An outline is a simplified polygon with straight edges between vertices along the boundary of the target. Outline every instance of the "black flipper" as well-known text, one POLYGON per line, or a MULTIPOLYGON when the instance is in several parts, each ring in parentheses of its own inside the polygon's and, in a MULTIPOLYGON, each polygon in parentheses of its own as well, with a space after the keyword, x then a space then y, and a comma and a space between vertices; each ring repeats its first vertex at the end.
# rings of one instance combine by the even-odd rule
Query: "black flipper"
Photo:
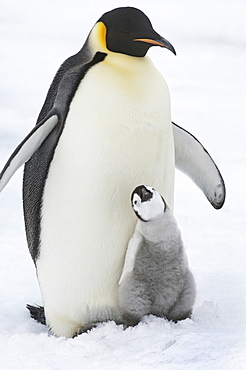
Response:
POLYGON ((33 129, 26 137, 18 146, 8 160, 1 173, 0 174, 0 192, 1 192, 15 172, 26 162, 27 162, 34 153, 40 146, 54 128, 58 122, 58 116, 52 113, 48 118, 43 120, 37 125, 33 129))
POLYGON ((182 172, 191 178, 194 182, 203 192, 215 209, 220 209, 224 204, 226 193, 224 181, 218 168, 213 160, 207 151, 197 139, 190 133, 174 123, 173 124, 173 128, 175 151, 175 166, 182 172))

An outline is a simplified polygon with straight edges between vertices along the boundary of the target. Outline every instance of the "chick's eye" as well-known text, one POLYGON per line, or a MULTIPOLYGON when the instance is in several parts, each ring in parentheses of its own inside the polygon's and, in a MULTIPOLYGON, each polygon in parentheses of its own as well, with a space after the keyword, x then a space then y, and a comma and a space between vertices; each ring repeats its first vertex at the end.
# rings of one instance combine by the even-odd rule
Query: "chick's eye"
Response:
POLYGON ((137 204, 137 200, 135 200, 134 202, 135 206, 137 204))

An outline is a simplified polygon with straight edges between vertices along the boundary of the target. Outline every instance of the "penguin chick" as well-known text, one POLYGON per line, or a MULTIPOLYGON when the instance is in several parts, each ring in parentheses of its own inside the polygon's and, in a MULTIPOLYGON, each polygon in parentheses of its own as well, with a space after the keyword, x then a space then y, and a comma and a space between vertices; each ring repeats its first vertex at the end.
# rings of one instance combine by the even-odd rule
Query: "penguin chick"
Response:
POLYGON ((137 187, 133 192, 131 198, 132 208, 139 219, 132 237, 129 242, 122 274, 119 282, 118 299, 123 321, 126 326, 133 326, 137 324, 144 315, 151 314, 176 322, 190 317, 195 300, 196 290, 193 276, 188 267, 188 264, 181 237, 175 218, 162 197, 154 188, 142 185, 137 187))

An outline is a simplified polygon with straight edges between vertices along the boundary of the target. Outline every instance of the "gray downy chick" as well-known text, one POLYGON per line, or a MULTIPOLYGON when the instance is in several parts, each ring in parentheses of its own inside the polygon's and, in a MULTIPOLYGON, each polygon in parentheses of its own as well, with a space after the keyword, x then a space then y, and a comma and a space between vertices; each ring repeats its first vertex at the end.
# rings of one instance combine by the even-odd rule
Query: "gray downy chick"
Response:
POLYGON ((142 185, 137 187, 133 192, 131 197, 132 207, 139 220, 138 221, 132 237, 129 242, 122 274, 119 281, 118 298, 123 321, 126 326, 135 326, 146 314, 152 314, 176 322, 190 317, 195 300, 196 292, 195 284, 193 276, 189 269, 188 264, 181 237, 175 218, 162 197, 154 188, 142 185))

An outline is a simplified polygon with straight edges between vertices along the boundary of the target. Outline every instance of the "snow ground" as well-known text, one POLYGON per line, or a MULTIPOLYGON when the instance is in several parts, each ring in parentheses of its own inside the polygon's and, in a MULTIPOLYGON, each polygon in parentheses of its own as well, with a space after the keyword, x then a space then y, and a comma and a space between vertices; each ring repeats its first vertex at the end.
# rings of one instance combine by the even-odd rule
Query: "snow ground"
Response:
POLYGON ((153 317, 147 318, 136 327, 125 330, 111 322, 102 324, 91 332, 70 340, 49 336, 45 327, 30 319, 24 304, 29 303, 42 304, 33 264, 27 250, 24 231, 21 200, 21 184, 22 170, 18 171, 0 197, 0 369, 69 369, 73 368, 90 369, 184 369, 237 370, 246 368, 246 282, 245 193, 246 183, 245 116, 246 76, 245 72, 246 40, 245 14, 246 6, 245 0, 210 0, 122 1, 107 0, 86 2, 73 0, 50 1, 46 0, 10 0, 6 2, 1 0, 0 75, 0 168, 4 165, 10 153, 34 124, 52 78, 63 60, 78 51, 96 20, 106 11, 118 6, 132 5, 140 8, 150 17, 155 29, 172 43, 176 49, 178 56, 154 47, 149 54, 168 82, 172 99, 172 116, 174 121, 196 135, 212 155, 222 172, 227 187, 227 198, 223 210, 215 211, 191 181, 177 172, 175 195, 175 212, 187 250, 190 265, 196 280, 198 293, 192 320, 188 320, 175 324, 153 317))

